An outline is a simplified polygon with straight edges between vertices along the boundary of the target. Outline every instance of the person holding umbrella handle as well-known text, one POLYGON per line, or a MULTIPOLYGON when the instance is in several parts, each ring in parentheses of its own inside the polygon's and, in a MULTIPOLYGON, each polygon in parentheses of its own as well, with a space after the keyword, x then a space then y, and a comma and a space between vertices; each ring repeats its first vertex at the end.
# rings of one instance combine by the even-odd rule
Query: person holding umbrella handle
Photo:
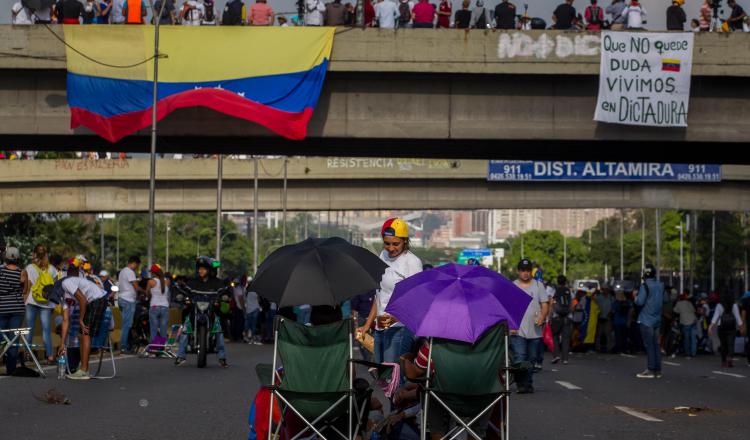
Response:
POLYGON ((399 356, 408 351, 413 339, 412 333, 391 315, 384 312, 392 295, 396 284, 402 280, 422 271, 422 261, 409 250, 409 241, 408 226, 404 220, 397 218, 392 218, 385 222, 381 230, 384 250, 380 253, 380 258, 389 266, 383 275, 367 320, 357 331, 358 336, 370 330, 375 323, 374 342, 374 350, 375 362, 379 363, 388 362, 398 362, 399 356))

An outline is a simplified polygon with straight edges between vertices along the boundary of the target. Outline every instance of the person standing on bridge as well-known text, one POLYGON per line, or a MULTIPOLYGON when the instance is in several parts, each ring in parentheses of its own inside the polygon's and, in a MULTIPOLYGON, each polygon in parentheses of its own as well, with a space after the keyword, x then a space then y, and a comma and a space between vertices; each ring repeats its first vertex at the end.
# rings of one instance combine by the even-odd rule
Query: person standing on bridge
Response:
POLYGON ((620 31, 625 29, 625 18, 623 14, 626 7, 624 0, 612 0, 611 5, 606 8, 605 12, 611 16, 611 22, 610 29, 614 31, 620 31))
POLYGON ((508 0, 502 0, 502 2, 496 6, 494 11, 496 27, 498 29, 515 29, 516 25, 515 21, 516 19, 516 6, 508 0))
POLYGON ((642 29, 645 22, 644 18, 647 16, 646 10, 643 7, 637 0, 632 0, 629 6, 626 7, 623 11, 623 16, 626 20, 628 30, 635 29, 642 29))
POLYGON ((684 0, 673 0, 671 6, 668 7, 666 11, 666 22, 667 30, 672 31, 684 31, 684 25, 687 20, 686 14, 682 7, 684 0))
POLYGON ((570 30, 575 26, 577 18, 577 14, 575 9, 572 5, 574 0, 565 0, 565 2, 557 6, 552 17, 554 24, 554 29, 563 30, 570 30))
POLYGON ((422 271, 423 266, 421 260, 410 251, 408 227, 404 220, 397 218, 391 218, 384 223, 381 230, 384 250, 380 253, 380 258, 389 266, 382 277, 379 289, 376 290, 375 298, 366 322, 357 329, 358 334, 367 332, 375 322, 374 347, 375 363, 392 362, 398 363, 400 356, 409 350, 413 336, 409 330, 393 316, 384 312, 398 282, 422 271))
POLYGON ((412 8, 412 19, 414 28, 434 28, 434 21, 436 13, 434 5, 426 1, 428 0, 421 0, 412 8))
POLYGON ((641 373, 637 374, 638 378, 648 379, 661 378, 661 354, 659 344, 659 332, 661 325, 663 301, 664 297, 664 287, 662 283, 656 279, 656 268, 650 263, 645 266, 643 283, 641 285, 635 301, 636 306, 642 307, 637 319, 647 356, 647 369, 641 373))

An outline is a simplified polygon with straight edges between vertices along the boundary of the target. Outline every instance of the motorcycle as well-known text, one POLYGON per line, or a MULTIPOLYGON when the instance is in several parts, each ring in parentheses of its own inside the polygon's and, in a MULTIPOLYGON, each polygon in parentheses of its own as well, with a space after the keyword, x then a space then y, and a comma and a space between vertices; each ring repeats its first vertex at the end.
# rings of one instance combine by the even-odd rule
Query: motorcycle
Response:
POLYGON ((187 353, 198 354, 197 368, 205 368, 208 353, 216 353, 217 335, 222 332, 221 324, 217 312, 221 302, 229 302, 231 298, 230 287, 224 287, 214 292, 194 291, 184 284, 175 285, 176 295, 175 300, 190 309, 189 314, 184 320, 182 333, 188 335, 187 353))

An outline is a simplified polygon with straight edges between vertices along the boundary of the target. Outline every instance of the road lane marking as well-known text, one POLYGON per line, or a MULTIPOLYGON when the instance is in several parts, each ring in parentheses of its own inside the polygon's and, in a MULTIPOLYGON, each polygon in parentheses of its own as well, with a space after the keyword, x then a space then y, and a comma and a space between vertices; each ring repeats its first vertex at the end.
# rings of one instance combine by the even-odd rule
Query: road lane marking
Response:
POLYGON ((663 420, 656 418, 644 413, 640 412, 628 407, 622 406, 615 406, 615 408, 627 414, 646 421, 653 422, 662 422, 663 420))
POLYGON ((581 390, 582 388, 575 385, 569 382, 563 381, 555 381, 555 383, 556 383, 567 389, 572 390, 581 390))
POLYGON ((619 354, 624 357, 632 358, 636 358, 636 356, 624 353, 619 354))
POLYGON ((662 361, 663 364, 673 366, 681 366, 681 364, 667 361, 662 361))
POLYGON ((724 375, 739 378, 745 378, 746 376, 740 374, 723 372, 721 371, 713 371, 714 374, 724 375))

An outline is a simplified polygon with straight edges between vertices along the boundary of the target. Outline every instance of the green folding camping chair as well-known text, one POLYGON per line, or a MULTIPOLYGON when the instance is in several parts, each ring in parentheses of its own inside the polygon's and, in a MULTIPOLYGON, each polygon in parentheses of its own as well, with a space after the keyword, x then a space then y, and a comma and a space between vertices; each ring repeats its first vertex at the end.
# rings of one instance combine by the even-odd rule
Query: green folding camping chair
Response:
MULTIPOLYGON (((509 384, 508 332, 506 323, 501 323, 488 330, 480 339, 473 344, 457 341, 429 337, 430 352, 428 359, 428 373, 434 366, 434 374, 427 376, 423 393, 423 427, 428 426, 430 406, 434 404, 448 413, 456 426, 446 432, 443 439, 455 439, 464 431, 477 440, 483 440, 471 426, 484 417, 488 417, 496 404, 500 403, 502 424, 496 427, 499 438, 508 440, 509 398, 510 393, 509 384)), ((426 439, 426 429, 422 429, 422 440, 426 439)))
MULTIPOLYGON (((273 399, 277 398, 304 423, 305 427, 290 440, 298 439, 311 430, 323 440, 327 438, 321 431, 331 432, 333 436, 348 439, 352 438, 353 426, 351 414, 356 412, 353 385, 353 365, 350 361, 353 357, 353 320, 345 320, 329 324, 310 327, 277 316, 274 327, 274 354, 272 371, 277 371, 279 359, 283 367, 283 376, 279 385, 268 382, 271 393, 270 407, 273 408, 273 399), (347 418, 348 432, 344 433, 331 421, 336 420, 341 421, 343 416, 347 418)), ((271 411, 269 417, 269 426, 272 426, 271 411)), ((269 429, 269 440, 273 434, 269 429)), ((277 434, 282 424, 277 429, 277 434)))

